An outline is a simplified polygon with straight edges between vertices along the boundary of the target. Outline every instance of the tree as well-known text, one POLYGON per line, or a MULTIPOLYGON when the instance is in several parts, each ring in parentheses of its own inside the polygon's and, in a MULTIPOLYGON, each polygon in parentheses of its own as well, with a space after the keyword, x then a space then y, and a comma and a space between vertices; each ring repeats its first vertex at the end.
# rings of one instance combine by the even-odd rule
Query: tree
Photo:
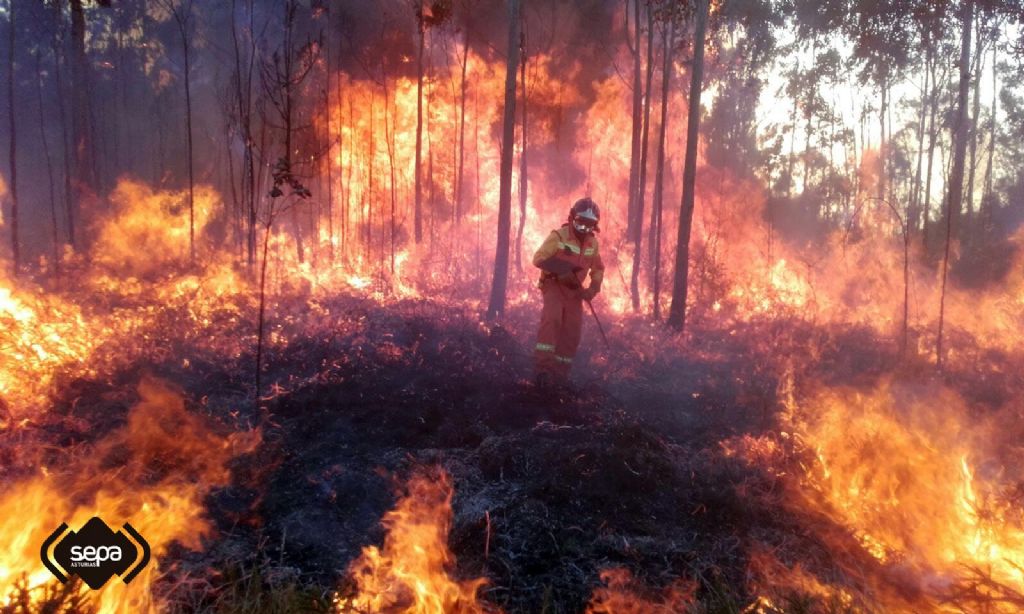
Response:
POLYGON ((653 318, 659 321, 661 317, 660 299, 661 289, 661 237, 664 184, 665 142, 668 118, 668 105, 673 64, 672 60, 675 29, 675 21, 673 18, 670 25, 666 24, 663 31, 663 60, 662 85, 655 182, 652 207, 652 219, 649 231, 649 244, 652 250, 653 259, 653 318))
POLYGON ((634 0, 634 35, 631 41, 629 33, 629 0, 626 0, 626 24, 625 33, 627 47, 633 57, 632 114, 630 169, 627 202, 627 239, 634 240, 636 232, 635 227, 637 220, 637 197, 636 192, 639 179, 642 115, 641 39, 642 35, 640 25, 641 11, 640 0, 634 0))
POLYGON ((84 199, 95 192, 96 181, 93 154, 91 119, 91 98, 90 93, 91 81, 85 48, 86 28, 83 0, 70 0, 71 22, 71 41, 72 103, 72 145, 73 158, 71 186, 73 195, 71 200, 72 210, 68 217, 71 221, 69 228, 72 245, 76 245, 75 229, 79 220, 84 199))
POLYGON ((521 257, 527 207, 528 193, 528 185, 527 124, 528 120, 527 111, 527 94, 526 77, 527 63, 525 25, 525 20, 523 17, 521 26, 520 47, 520 67, 521 99, 521 144, 519 182, 519 218, 514 251, 517 270, 522 271, 521 257))
POLYGON ((634 244, 633 264, 631 274, 631 304, 634 312, 639 312, 640 308, 639 281, 639 276, 641 264, 643 219, 646 193, 646 174, 648 153, 651 100, 651 88, 653 72, 653 46, 654 40, 653 33, 654 19, 652 10, 648 10, 648 38, 646 65, 646 76, 644 94, 640 163, 636 198, 634 232, 633 240, 634 244))
POLYGON ((688 289, 689 245, 695 201, 695 187, 697 154, 699 133, 701 89, 703 82, 704 58, 704 48, 709 8, 709 0, 695 0, 695 29, 693 45, 692 70, 688 103, 688 119, 680 218, 678 226, 677 245, 672 297, 668 321, 669 326, 679 332, 683 331, 685 324, 685 314, 688 289))
POLYGON ((53 255, 53 267, 59 277, 60 271, 60 245, 53 165, 48 139, 46 134, 44 114, 43 77, 41 62, 41 57, 44 47, 40 46, 35 50, 37 107, 39 115, 39 133, 44 155, 48 181, 50 208, 51 236, 53 255))
POLYGON ((460 61, 461 67, 458 124, 458 154, 456 176, 454 191, 454 198, 453 215, 456 226, 460 225, 463 214, 464 174, 465 148, 465 114, 467 94, 467 82, 468 54, 470 50, 470 24, 468 18, 471 13, 466 9, 466 22, 462 26, 464 30, 463 48, 460 61))
POLYGON ((232 0, 231 7, 232 19, 231 23, 232 45, 234 64, 232 75, 232 83, 234 87, 239 131, 243 146, 241 189, 243 207, 247 222, 246 231, 247 264, 251 267, 255 265, 256 255, 257 212, 254 140, 252 131, 253 95, 253 78, 256 56, 256 43, 254 37, 254 16, 252 0, 248 2, 249 27, 243 29, 249 33, 248 50, 243 54, 239 33, 240 28, 237 19, 237 0, 232 0))
POLYGON ((13 270, 16 275, 20 270, 19 221, 17 170, 16 118, 15 95, 15 62, 16 40, 15 0, 11 0, 9 7, 8 86, 9 116, 9 192, 11 200, 10 217, 12 262, 13 270))
POLYGON ((259 405, 260 397, 263 349, 266 325, 266 280, 268 265, 269 246, 272 228, 277 215, 293 208, 299 202, 312 196, 310 191, 292 172, 287 158, 280 158, 275 165, 273 171, 273 186, 263 222, 264 228, 258 295, 257 347, 256 352, 254 400, 256 408, 260 414, 262 423, 266 422, 269 417, 266 411, 259 405), (280 207, 276 206, 278 198, 285 198, 285 203, 280 207), (290 192, 286 195, 282 188, 290 188, 290 192))
POLYGON ((177 26, 183 53, 183 79, 186 108, 186 132, 188 176, 189 240, 190 261, 195 261, 195 223, 194 200, 194 167, 192 121, 192 106, 190 73, 191 65, 191 49, 190 40, 192 24, 192 0, 162 0, 161 4, 171 15, 177 26))
POLYGON ((508 275, 511 226, 511 191, 515 119, 516 85, 519 56, 520 0, 509 0, 509 35, 508 39, 502 140, 500 162, 498 228, 493 279, 489 305, 487 311, 488 317, 495 318, 504 312, 508 275))
POLYGON ((936 343, 936 364, 941 368, 943 361, 943 331, 945 311, 945 296, 948 273, 951 244, 955 214, 962 207, 966 154, 969 136, 968 129, 967 112, 971 70, 970 57, 973 16, 973 1, 965 0, 961 6, 962 20, 961 50, 959 64, 960 78, 955 125, 955 138, 952 170, 949 181, 946 214, 946 230, 941 282, 939 319, 936 343))
POLYGON ((417 116, 414 173, 415 194, 414 213, 414 235, 416 244, 422 243, 422 177, 421 168, 422 146, 423 116, 423 99, 424 59, 426 22, 426 16, 422 0, 417 9, 418 43, 417 66, 417 116))
MULTIPOLYGON (((295 91, 306 79, 316 64, 322 47, 319 41, 308 40, 305 44, 296 47, 293 37, 299 4, 298 0, 286 0, 283 5, 283 24, 284 34, 281 47, 262 65, 261 77, 267 99, 274 108, 280 121, 279 126, 283 140, 282 144, 284 173, 291 178, 295 172, 294 144, 298 130, 310 127, 297 125, 295 91)), ((298 262, 304 262, 304 250, 301 227, 297 215, 297 207, 290 207, 295 236, 298 262)))

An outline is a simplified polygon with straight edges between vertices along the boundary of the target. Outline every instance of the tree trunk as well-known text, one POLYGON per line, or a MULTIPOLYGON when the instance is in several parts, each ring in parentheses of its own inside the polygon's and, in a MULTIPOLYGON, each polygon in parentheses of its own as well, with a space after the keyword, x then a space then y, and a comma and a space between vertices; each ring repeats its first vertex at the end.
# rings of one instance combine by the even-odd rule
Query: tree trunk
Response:
POLYGON ((881 96, 881 101, 879 113, 880 141, 878 155, 878 175, 877 198, 884 202, 886 199, 886 160, 887 154, 886 149, 887 145, 886 136, 886 115, 888 108, 888 80, 887 75, 883 75, 880 82, 881 96))
POLYGON ((992 222, 991 217, 993 181, 993 173, 995 144, 997 135, 996 128, 996 121, 998 106, 998 81, 997 58, 998 46, 996 42, 999 35, 997 29, 994 35, 992 50, 992 101, 989 128, 989 137, 985 178, 985 185, 980 214, 986 230, 992 222))
MULTIPOLYGON (((395 259, 397 224, 397 181, 395 161, 395 136, 397 120, 397 104, 394 113, 390 112, 391 107, 387 85, 387 78, 385 74, 384 79, 385 109, 385 141, 389 162, 390 184, 390 231, 389 270, 393 276, 395 272, 395 259), (392 118, 389 125, 389 116, 392 118)), ((419 174, 417 161, 416 173, 419 174)))
POLYGON ((931 68, 932 86, 930 94, 929 126, 928 131, 929 141, 927 159, 927 168, 924 181, 925 190, 924 205, 922 215, 922 244, 927 248, 928 242, 928 231, 931 208, 931 192, 936 144, 937 140, 936 120, 938 101, 938 96, 940 89, 935 72, 935 62, 931 68))
MULTIPOLYGON (((246 218, 246 241, 247 263, 250 268, 255 266, 257 241, 256 181, 251 118, 251 80, 254 58, 251 47, 247 66, 244 65, 238 38, 237 11, 237 0, 231 0, 232 19, 231 30, 235 65, 234 76, 235 94, 240 133, 243 144, 242 176, 241 185, 243 213, 246 218)), ((252 32, 253 21, 252 6, 250 1, 249 6, 249 32, 252 32)))
MULTIPOLYGON (((188 205, 189 209, 189 245, 190 261, 195 262, 195 225, 194 202, 194 164, 192 126, 192 114, 190 80, 190 47, 188 39, 188 22, 191 16, 187 13, 181 14, 176 13, 184 57, 184 86, 186 106, 186 128, 188 176, 189 180, 188 205)), ((182 11, 191 11, 191 4, 187 3, 181 7, 182 11)))
POLYGON ((422 240, 422 194, 421 175, 422 135, 423 119, 422 115, 423 99, 422 93, 424 74, 425 24, 422 12, 423 6, 421 1, 420 10, 417 16, 419 32, 418 57, 417 105, 417 116, 414 172, 415 176, 414 231, 415 244, 420 244, 422 240))
POLYGON ((8 87, 9 113, 9 177, 10 181, 9 190, 11 202, 10 213, 11 243, 13 272, 16 276, 20 271, 19 220, 19 207, 17 189, 17 161, 15 87, 15 64, 16 38, 15 1, 11 0, 9 8, 8 87))
POLYGON ((667 25, 663 37, 664 57, 660 123, 659 128, 655 183, 653 199, 653 216, 650 229, 649 243, 653 249, 653 318, 658 321, 661 317, 660 301, 661 285, 661 230, 662 222, 665 150, 665 141, 668 117, 668 106, 670 91, 670 84, 672 73, 672 52, 671 43, 674 37, 675 24, 673 20, 670 31, 667 25))
POLYGON ((668 325, 680 333, 684 330, 686 305, 688 286, 689 244, 695 200, 695 185, 700 116, 700 103, 703 73, 705 33, 709 9, 708 0, 696 0, 696 19, 691 81, 689 96, 688 121, 680 218, 679 225, 672 299, 668 321, 668 325))
POLYGON ((465 119, 467 84, 466 78, 468 65, 469 37, 469 25, 465 29, 464 38, 460 86, 459 119, 458 151, 457 170, 454 200, 454 219, 456 226, 460 225, 463 212, 463 197, 465 146, 465 119))
MULTIPOLYGON (((326 116, 325 135, 327 176, 327 202, 328 242, 328 257, 330 262, 334 262, 335 254, 335 238, 333 205, 334 201, 334 158, 332 154, 333 148, 331 125, 331 117, 332 113, 330 105, 330 68, 327 68, 327 79, 328 83, 323 96, 326 116)), ((328 57, 331 55, 328 48, 328 57)), ((338 155, 340 156, 340 146, 338 155)))
MULTIPOLYGON (((527 116, 526 65, 527 61, 525 31, 521 31, 521 47, 520 78, 522 87, 521 98, 521 143, 519 185, 520 212, 514 252, 517 271, 522 271, 521 254, 527 208, 528 186, 527 163, 527 116)), ((525 22, 520 27, 525 28, 525 22)))
POLYGON ((917 127, 917 153, 914 177, 911 192, 910 203, 906 223, 908 233, 917 228, 921 207, 922 169, 924 157, 924 146, 925 126, 927 115, 927 102, 929 87, 929 69, 931 62, 931 46, 925 41, 926 56, 925 60, 924 81, 921 98, 921 104, 917 127))
MULTIPOLYGON (((790 115, 790 140, 789 155, 787 161, 787 172, 788 178, 786 186, 786 195, 787 199, 792 198, 793 189, 795 182, 795 150, 796 128, 799 107, 797 97, 794 95, 793 103, 790 115)), ((796 62, 794 77, 799 79, 800 63, 798 55, 796 62)))
POLYGON ((71 19, 72 85, 72 137, 73 169, 72 188, 73 192, 72 205, 73 209, 72 218, 76 220, 81 216, 82 204, 87 195, 95 192, 95 177, 93 165, 90 120, 90 79, 88 74, 89 66, 86 59, 85 42, 85 22, 83 0, 70 0, 71 19))
POLYGON ((634 0, 634 35, 632 43, 629 38, 628 17, 628 8, 629 0, 626 0, 627 25, 626 30, 626 38, 627 46, 633 58, 632 109, 632 128, 629 181, 628 186, 627 211, 627 224, 626 235, 628 240, 634 240, 636 235, 637 213, 637 200, 636 193, 639 176, 642 120, 642 83, 640 50, 641 30, 640 26, 641 6, 641 0, 634 0))
POLYGON ((60 245, 56 196, 56 191, 53 164, 48 139, 46 135, 44 112, 43 77, 41 63, 42 47, 38 47, 35 52, 36 69, 37 99, 39 118, 39 133, 44 155, 48 181, 51 224, 51 237, 53 253, 53 264, 55 272, 59 275, 60 271, 60 245))
POLYGON ((980 112, 980 93, 981 73, 983 69, 983 60, 984 46, 982 36, 982 16, 978 14, 976 26, 976 46, 972 81, 974 82, 972 108, 970 119, 969 156, 966 204, 967 210, 967 218, 965 224, 966 231, 961 231, 961 236, 969 242, 973 236, 973 229, 975 181, 977 164, 978 124, 980 112))
MULTIPOLYGON (((63 186, 64 212, 66 223, 68 244, 73 248, 75 247, 75 221, 73 213, 71 145, 70 136, 68 130, 68 121, 65 103, 65 89, 61 69, 63 56, 60 45, 60 41, 56 36, 53 43, 54 63, 54 75, 56 86, 56 95, 61 125, 61 135, 63 175, 63 186)), ((58 9, 55 20, 60 21, 61 17, 58 9)))
POLYGON ((968 136, 967 111, 970 77, 970 58, 973 6, 973 2, 963 2, 962 41, 959 66, 960 72, 955 139, 955 148, 953 156, 953 166, 949 182, 946 218, 946 233, 942 272, 938 329, 936 344, 936 361, 940 369, 943 363, 943 336, 945 295, 949 264, 950 248, 956 214, 962 204, 964 172, 968 136))
POLYGON ((255 407, 260 417, 261 424, 266 421, 267 416, 259 404, 260 398, 263 352, 265 332, 266 275, 267 275, 269 243, 272 223, 272 212, 270 212, 265 228, 260 269, 258 304, 257 338, 254 401, 255 407))
POLYGON ((487 316, 494 319, 504 312, 508 274, 511 221, 511 177, 513 161, 517 70, 519 58, 519 50, 520 0, 509 0, 509 23, 508 56, 506 70, 503 127, 500 162, 498 228, 494 266, 494 273, 487 316))
POLYGON ((640 164, 637 193, 635 234, 634 238, 635 242, 631 275, 631 301, 634 312, 640 312, 639 279, 639 274, 641 266, 642 240, 642 226, 645 206, 646 190, 646 177, 649 137, 650 109, 651 90, 653 71, 653 29, 654 23, 653 12, 648 10, 648 32, 647 61, 644 91, 642 131, 640 164))

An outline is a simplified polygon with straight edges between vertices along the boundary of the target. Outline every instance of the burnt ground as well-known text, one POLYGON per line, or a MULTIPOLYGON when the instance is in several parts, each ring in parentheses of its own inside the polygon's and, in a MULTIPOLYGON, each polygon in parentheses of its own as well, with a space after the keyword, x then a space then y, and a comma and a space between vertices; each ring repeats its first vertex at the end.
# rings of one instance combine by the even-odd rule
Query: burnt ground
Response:
MULTIPOLYGON (((709 612, 738 612, 752 601, 748 570, 752 552, 768 549, 784 564, 796 561, 828 582, 838 578, 837 563, 801 515, 787 512, 777 472, 759 469, 723 452, 722 440, 776 429, 778 377, 808 343, 823 348, 815 364, 834 378, 869 381, 892 368, 891 346, 856 330, 819 340, 814 329, 774 324, 765 329, 693 334, 687 352, 671 349, 663 333, 646 325, 612 328, 613 350, 600 349, 596 330, 588 329, 572 387, 558 394, 538 392, 529 381, 533 312, 512 313, 507 328, 484 325, 473 314, 423 301, 386 306, 359 299, 337 299, 315 330, 294 331, 269 353, 264 381, 277 382, 275 397, 265 401, 271 419, 260 448, 233 461, 233 484, 208 496, 208 511, 217 530, 202 552, 172 551, 165 590, 179 611, 226 610, 242 576, 260 592, 284 586, 301 593, 308 608, 344 584, 345 569, 365 545, 382 542, 381 516, 393 506, 398 488, 418 467, 441 465, 452 477, 454 517, 449 542, 461 577, 487 576, 483 598, 508 612, 581 612, 605 568, 624 567, 654 593, 681 577, 698 581, 700 601, 709 612), (200 585, 178 582, 185 576, 207 578, 200 585)), ((87 433, 52 433, 55 444, 67 445, 70 438, 96 438, 122 421, 140 372, 146 371, 182 385, 194 410, 210 415, 225 428, 243 429, 258 419, 248 395, 252 356, 224 360, 185 343, 169 352, 175 360, 142 361, 101 381, 70 381, 55 413, 73 414, 90 426, 87 433)), ((802 595, 792 595, 792 611, 832 611, 802 595)))

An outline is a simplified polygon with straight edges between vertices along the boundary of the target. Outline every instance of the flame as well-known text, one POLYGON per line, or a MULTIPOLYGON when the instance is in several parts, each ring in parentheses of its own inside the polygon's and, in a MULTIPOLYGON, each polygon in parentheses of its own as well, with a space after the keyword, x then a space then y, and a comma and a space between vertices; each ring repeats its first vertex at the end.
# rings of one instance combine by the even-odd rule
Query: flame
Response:
POLYGON ((697 582, 680 579, 664 589, 658 594, 651 595, 654 591, 638 585, 629 570, 621 568, 612 568, 601 571, 600 576, 604 585, 595 589, 587 606, 587 614, 678 614, 693 611, 696 601, 697 582))
MULTIPOLYGON (((866 569, 850 572, 870 591, 860 598, 887 612, 961 612, 964 603, 984 604, 992 612, 1016 612, 1020 602, 1003 598, 1024 593, 1024 515, 1012 499, 1012 487, 1020 477, 1019 467, 997 459, 1007 458, 997 422, 1009 414, 995 414, 990 421, 982 418, 951 390, 899 385, 889 380, 871 390, 823 389, 788 409, 796 438, 812 455, 814 463, 805 467, 791 501, 796 510, 817 510, 851 532, 861 549, 878 563, 877 578, 866 569)), ((826 586, 801 569, 780 577, 770 557, 763 552, 756 565, 770 586, 789 586, 809 594, 851 603, 853 598, 848 589, 826 586)), ((753 463, 778 462, 777 449, 751 438, 730 443, 729 449, 753 463)), ((842 543, 831 543, 832 552, 848 551, 842 543)))
MULTIPOLYGON (((100 221, 92 248, 93 261, 109 270, 115 270, 124 276, 144 276, 167 271, 169 265, 188 262, 190 226, 187 191, 155 191, 147 185, 131 179, 120 180, 108 199, 113 210, 100 221)), ((195 190, 193 207, 195 237, 199 240, 214 211, 222 207, 219 196, 211 187, 201 185, 195 190)))
POLYGON ((382 523, 388 532, 382 547, 368 546, 348 569, 357 590, 356 596, 335 598, 337 612, 400 612, 411 614, 469 613, 490 611, 477 598, 477 593, 487 583, 486 579, 457 580, 451 576, 454 559, 447 545, 452 512, 451 507, 452 488, 446 472, 438 470, 436 475, 417 474, 410 479, 396 507, 384 516, 382 523))
POLYGON ((65 365, 85 363, 96 347, 98 339, 89 334, 92 328, 79 307, 56 296, 47 294, 40 289, 25 286, 23 281, 16 285, 0 270, 0 346, 3 350, 4 359, 0 361, 0 400, 8 405, 15 418, 22 417, 28 408, 40 404, 49 390, 56 373, 65 365))
POLYGON ((152 547, 154 560, 127 586, 114 577, 98 591, 87 593, 99 614, 160 611, 161 605, 152 593, 152 584, 160 574, 160 559, 173 541, 194 550, 201 547, 201 539, 211 531, 204 517, 203 499, 210 490, 228 483, 227 461, 236 455, 253 449, 259 440, 258 432, 238 433, 226 437, 216 434, 201 418, 187 411, 181 393, 159 380, 144 378, 138 386, 139 401, 129 412, 126 424, 92 445, 67 466, 44 470, 41 474, 10 486, 0 500, 0 603, 9 604, 17 581, 25 580, 32 596, 41 594, 46 583, 56 582, 40 563, 39 548, 47 536, 64 521, 74 530, 93 516, 99 516, 116 532, 124 522, 130 522, 152 547))

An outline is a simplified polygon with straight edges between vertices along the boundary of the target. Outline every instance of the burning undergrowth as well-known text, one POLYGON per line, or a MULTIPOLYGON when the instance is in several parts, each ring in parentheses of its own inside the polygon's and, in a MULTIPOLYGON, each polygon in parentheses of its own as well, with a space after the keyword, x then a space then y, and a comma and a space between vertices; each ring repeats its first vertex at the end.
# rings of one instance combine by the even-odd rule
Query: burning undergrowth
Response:
MULTIPOLYGON (((76 371, 54 375, 64 382, 50 412, 34 415, 3 434, 13 519, 32 508, 77 523, 81 510, 113 507, 161 538, 146 588, 133 591, 133 603, 182 611, 228 609, 255 595, 288 593, 286 612, 297 603, 347 611, 638 611, 973 611, 980 603, 998 613, 1019 605, 1021 525, 1014 430, 995 435, 996 419, 1014 415, 1016 379, 1004 372, 1012 357, 991 357, 988 368, 948 373, 946 390, 869 331, 767 321, 692 334, 689 351, 652 347, 658 329, 628 320, 612 329, 613 349, 597 350, 593 334, 579 357, 586 362, 574 389, 556 397, 538 394, 529 383, 532 315, 524 305, 509 316, 507 328, 482 325, 472 312, 440 302, 416 300, 387 304, 355 296, 314 299, 302 294, 276 302, 265 364, 269 420, 258 448, 248 427, 259 419, 251 400, 251 352, 195 343, 196 330, 178 331, 171 313, 145 322, 154 353, 134 353, 101 378, 76 371), (178 519, 171 527, 136 520, 153 508, 178 519), (144 375, 152 372, 183 387, 179 393, 144 375), (60 486, 73 475, 82 482, 74 488, 60 486)), ((239 339, 241 317, 212 320, 205 331, 239 339)), ((41 582, 33 566, 5 568, 5 584, 41 582)), ((16 544, 32 549, 32 530, 16 544)), ((117 344, 98 344, 96 352, 115 351, 117 344)))
MULTIPOLYGON (((36 508, 70 523, 110 505, 145 531, 161 534, 145 591, 132 585, 133 604, 176 611, 243 611, 255 601, 286 611, 314 607, 326 610, 627 612, 712 611, 1013 611, 1020 603, 1020 476, 1015 431, 994 424, 1019 424, 1015 356, 975 346, 973 361, 952 361, 943 379, 913 355, 900 359, 895 343, 870 329, 816 325, 797 319, 775 318, 691 329, 684 352, 650 324, 625 318, 611 327, 612 349, 599 349, 596 330, 588 330, 575 388, 559 396, 538 394, 530 384, 529 340, 535 323, 529 303, 512 308, 504 328, 483 324, 469 308, 440 300, 391 301, 297 289, 274 297, 262 376, 271 384, 262 401, 270 416, 257 447, 250 427, 263 417, 252 408, 252 302, 208 301, 209 275, 186 272, 141 281, 139 299, 98 292, 80 307, 85 328, 98 331, 87 352, 48 372, 59 391, 48 412, 31 412, 6 426, 2 447, 14 519, 36 508), (131 320, 142 341, 131 345, 93 315, 108 309, 131 320), (154 288, 194 288, 156 309, 146 307, 145 293, 154 288), (136 520, 148 506, 179 519, 170 526, 136 520), (160 437, 134 437, 148 422, 161 426, 160 437), (147 377, 149 372, 183 387, 177 392, 147 377), (81 474, 84 486, 61 488, 69 476, 81 474)), ((34 558, 18 551, 8 557, 32 562, 27 568, 6 564, 4 586, 43 581, 34 558)), ((31 551, 35 531, 13 542, 31 551)), ((91 602, 117 612, 122 602, 107 606, 103 592, 91 602)), ((971 344, 956 342, 955 351, 968 355, 971 344)), ((49 304, 33 303, 43 320, 49 304)))

